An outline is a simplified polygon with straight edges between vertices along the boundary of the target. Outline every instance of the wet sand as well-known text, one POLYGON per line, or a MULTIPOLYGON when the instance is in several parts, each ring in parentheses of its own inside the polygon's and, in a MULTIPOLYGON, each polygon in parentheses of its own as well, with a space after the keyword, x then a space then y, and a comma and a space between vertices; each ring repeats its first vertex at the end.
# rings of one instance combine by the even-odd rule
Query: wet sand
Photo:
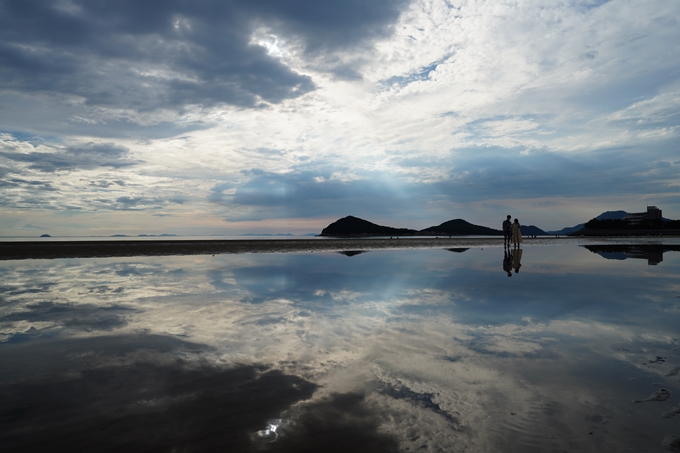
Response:
MULTIPOLYGON (((129 241, 94 241, 0 242, 0 260, 37 259, 106 257, 147 256, 257 253, 336 251, 359 251, 413 248, 465 248, 491 246, 502 246, 503 238, 462 238, 376 238, 308 239, 224 240, 151 240, 129 241)), ((540 241, 543 239, 532 239, 532 241, 540 241)))
MULTIPOLYGON (((48 241, 0 242, 0 260, 116 257, 224 254, 267 253, 343 252, 351 254, 374 250, 421 249, 461 249, 491 247, 503 247, 503 237, 436 237, 398 238, 387 238, 262 239, 242 239, 189 240, 182 239, 166 240, 140 240, 48 241)), ((538 245, 544 246, 563 245, 568 243, 580 245, 610 245, 680 244, 680 238, 599 237, 593 238, 544 236, 535 238, 523 238, 522 247, 538 245)))

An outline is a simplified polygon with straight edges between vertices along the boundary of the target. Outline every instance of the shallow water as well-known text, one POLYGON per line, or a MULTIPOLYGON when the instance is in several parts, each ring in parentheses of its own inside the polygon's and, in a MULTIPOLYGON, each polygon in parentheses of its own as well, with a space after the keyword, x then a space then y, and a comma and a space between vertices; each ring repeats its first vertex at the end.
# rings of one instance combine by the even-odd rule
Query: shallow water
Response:
POLYGON ((467 452, 672 451, 680 434, 680 253, 660 247, 588 248, 572 246, 525 247, 520 260, 504 256, 502 248, 321 253, 0 261, 0 443, 11 451, 213 451, 463 451, 467 452))

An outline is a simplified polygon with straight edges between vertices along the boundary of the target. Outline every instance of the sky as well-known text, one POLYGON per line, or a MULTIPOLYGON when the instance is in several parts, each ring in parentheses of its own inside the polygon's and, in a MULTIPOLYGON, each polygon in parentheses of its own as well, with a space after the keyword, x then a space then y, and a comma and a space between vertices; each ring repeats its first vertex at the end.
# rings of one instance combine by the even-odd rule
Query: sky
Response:
POLYGON ((584 222, 607 210, 644 211, 647 205, 657 205, 668 219, 680 217, 680 2, 664 0, 481 1, 471 0, 202 0, 0 0, 0 236, 149 234, 234 235, 249 233, 316 233, 335 220, 350 214, 383 225, 421 229, 459 217, 475 224, 497 228, 508 213, 523 223, 551 231, 584 222))

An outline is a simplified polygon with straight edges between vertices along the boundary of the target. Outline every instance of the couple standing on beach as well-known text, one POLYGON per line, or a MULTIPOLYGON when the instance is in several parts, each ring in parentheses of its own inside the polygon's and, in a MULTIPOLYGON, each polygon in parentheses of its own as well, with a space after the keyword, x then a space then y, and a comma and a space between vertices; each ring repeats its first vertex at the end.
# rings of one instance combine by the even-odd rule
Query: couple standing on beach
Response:
POLYGON ((514 224, 511 220, 511 216, 509 214, 504 222, 503 220, 502 226, 504 237, 504 245, 509 248, 511 240, 514 247, 518 248, 520 243, 522 242, 521 227, 519 223, 517 218, 514 219, 514 224))

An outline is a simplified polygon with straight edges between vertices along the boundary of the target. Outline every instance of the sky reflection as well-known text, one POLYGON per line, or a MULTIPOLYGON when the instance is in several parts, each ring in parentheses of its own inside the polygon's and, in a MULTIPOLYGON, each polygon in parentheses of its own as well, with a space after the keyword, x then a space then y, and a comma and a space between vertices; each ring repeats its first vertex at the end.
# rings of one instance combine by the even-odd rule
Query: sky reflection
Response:
MULTIPOLYGON (((30 395, 28 381, 61 391, 93 376, 113 381, 120 390, 133 385, 120 370, 133 369, 151 383, 170 362, 184 390, 171 391, 171 381, 152 398, 160 415, 203 398, 197 383, 207 375, 220 377, 227 388, 236 370, 251 375, 252 396, 262 392, 261 376, 275 376, 283 396, 274 405, 254 396, 251 402, 259 407, 246 422, 231 423, 245 402, 225 395, 225 416, 210 422, 231 427, 233 445, 218 436, 212 441, 227 448, 260 448, 254 433, 266 429, 268 420, 285 419, 280 438, 266 447, 278 451, 300 451, 300 446, 368 450, 370 445, 393 450, 543 451, 572 449, 582 451, 659 451, 668 435, 680 435, 679 416, 661 417, 676 407, 679 385, 680 253, 668 249, 656 266, 646 260, 598 253, 583 247, 526 247, 522 252, 521 271, 508 278, 502 249, 377 251, 362 253, 263 254, 0 262, 0 359, 5 363, 23 356, 20 366, 0 372, 0 390, 15 396, 1 407, 9 430, 0 440, 21 440, 20 428, 49 430, 49 422, 41 429, 18 395, 30 395), (637 403, 663 388, 671 394, 668 400, 637 403), (47 353, 65 360, 62 364, 44 362, 47 353)), ((135 412, 145 398, 137 393, 124 406, 141 419, 149 413, 135 412)), ((97 391, 92 391, 87 409, 96 412, 97 391)), ((190 445, 192 436, 175 440, 177 445, 190 445)), ((43 409, 57 417, 56 409, 43 409)))

